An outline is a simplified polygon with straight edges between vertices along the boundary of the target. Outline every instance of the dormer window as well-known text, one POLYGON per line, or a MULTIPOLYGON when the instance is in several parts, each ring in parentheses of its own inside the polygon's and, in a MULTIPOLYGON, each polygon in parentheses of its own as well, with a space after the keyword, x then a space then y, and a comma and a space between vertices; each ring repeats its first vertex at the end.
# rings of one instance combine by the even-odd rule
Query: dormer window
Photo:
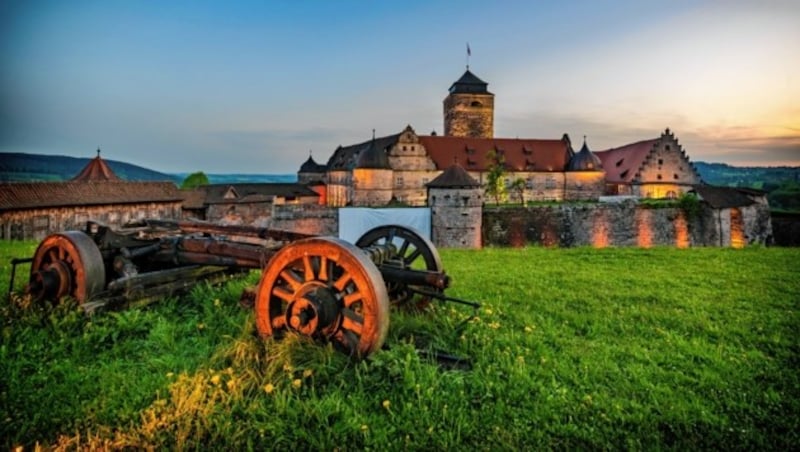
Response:
POLYGON ((621 166, 624 160, 624 158, 619 160, 616 163, 616 167, 617 167, 621 166))
POLYGON ((522 150, 523 154, 532 154, 532 149, 531 149, 527 146, 523 146, 522 150))

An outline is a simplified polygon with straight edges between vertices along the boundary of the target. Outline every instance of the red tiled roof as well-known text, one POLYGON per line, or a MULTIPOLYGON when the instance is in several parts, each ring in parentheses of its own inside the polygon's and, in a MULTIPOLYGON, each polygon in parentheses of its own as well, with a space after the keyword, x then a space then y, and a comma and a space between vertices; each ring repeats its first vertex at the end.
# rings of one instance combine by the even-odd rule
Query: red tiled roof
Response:
POLYGON ((138 203, 147 202, 170 202, 181 201, 182 197, 175 185, 170 182, 136 182, 114 181, 79 182, 71 181, 67 182, 21 182, 0 183, 0 211, 21 209, 97 205, 138 203))
POLYGON ((468 171, 487 171, 490 163, 486 155, 492 150, 499 152, 504 156, 507 171, 527 171, 560 172, 565 170, 571 156, 568 143, 562 139, 523 139, 455 137, 445 136, 419 136, 420 142, 424 146, 439 170, 450 167, 454 163, 458 163, 468 171))
POLYGON ((71 181, 120 181, 121 179, 117 176, 100 156, 98 151, 98 155, 85 166, 78 175, 71 179, 71 181))
POLYGON ((633 181, 640 169, 645 159, 659 140, 660 139, 650 139, 603 151, 594 152, 595 155, 601 159, 603 169, 606 173, 606 181, 612 183, 629 183, 633 181))

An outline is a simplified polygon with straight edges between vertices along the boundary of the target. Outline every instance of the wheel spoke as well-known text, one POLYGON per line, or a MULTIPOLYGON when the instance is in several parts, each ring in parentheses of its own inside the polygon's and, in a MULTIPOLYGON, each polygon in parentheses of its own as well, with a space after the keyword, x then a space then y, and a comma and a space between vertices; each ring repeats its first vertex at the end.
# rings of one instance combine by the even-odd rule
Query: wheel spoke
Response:
POLYGON ((343 308, 341 312, 342 312, 342 321, 341 328, 352 333, 361 337, 363 333, 364 325, 364 317, 360 314, 348 308, 343 308))
POLYGON ((361 292, 355 292, 348 294, 343 297, 343 303, 346 308, 350 308, 352 304, 362 300, 364 298, 361 292))
POLYGON ((410 264, 416 260, 422 253, 422 251, 421 250, 417 248, 406 258, 404 260, 406 264, 410 264))
POLYGON ((272 328, 278 330, 278 329, 282 329, 286 327, 286 318, 283 314, 278 316, 274 317, 271 322, 271 324, 272 328))
POLYGON ((277 297, 287 302, 291 302, 294 298, 293 293, 286 291, 284 288, 277 286, 273 288, 272 294, 277 297))
POLYGON ((320 264, 318 279, 322 281, 327 281, 330 279, 328 263, 328 259, 324 256, 321 256, 319 260, 320 264))
POLYGON ((405 240, 404 240, 398 252, 398 257, 399 255, 402 259, 403 258, 408 249, 410 242, 411 241, 405 240))
POLYGON ((308 255, 303 256, 304 276, 304 280, 306 282, 315 280, 314 270, 312 264, 311 259, 312 258, 308 255))
POLYGON ((300 277, 293 269, 287 268, 280 273, 280 275, 291 287, 293 291, 299 290, 302 286, 303 282, 300 277))
POLYGON ((334 288, 335 287, 337 291, 342 292, 343 291, 345 287, 352 278, 350 274, 349 273, 345 271, 340 277, 334 284, 334 288))

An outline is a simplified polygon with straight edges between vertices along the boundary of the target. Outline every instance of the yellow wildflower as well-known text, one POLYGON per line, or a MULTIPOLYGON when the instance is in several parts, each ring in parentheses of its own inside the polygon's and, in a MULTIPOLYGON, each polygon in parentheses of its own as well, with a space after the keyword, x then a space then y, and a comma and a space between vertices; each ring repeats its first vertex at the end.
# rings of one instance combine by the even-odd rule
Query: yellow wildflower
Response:
POLYGON ((264 386, 264 390, 267 394, 271 394, 275 389, 274 385, 270 383, 269 383, 264 386))
POLYGON ((313 370, 311 369, 307 369, 303 371, 303 376, 304 378, 308 378, 312 376, 313 374, 313 370))
POLYGON ((292 382, 292 386, 295 388, 300 388, 302 385, 302 380, 300 379, 294 379, 292 382))
POLYGON ((215 374, 215 375, 212 376, 210 380, 212 384, 217 385, 219 384, 221 378, 220 377, 220 376, 215 374))
POLYGON ((366 424, 362 424, 360 428, 361 428, 361 430, 365 432, 366 431, 368 430, 368 426, 366 424))
POLYGON ((386 401, 385 399, 382 403, 383 408, 389 410, 391 403, 388 399, 386 401))

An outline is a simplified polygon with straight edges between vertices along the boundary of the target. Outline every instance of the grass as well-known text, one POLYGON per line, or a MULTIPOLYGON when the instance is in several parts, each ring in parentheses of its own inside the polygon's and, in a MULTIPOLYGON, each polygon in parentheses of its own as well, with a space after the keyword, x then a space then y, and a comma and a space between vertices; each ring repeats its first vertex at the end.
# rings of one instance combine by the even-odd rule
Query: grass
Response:
MULTIPOLYGON (((479 251, 442 250, 443 263, 454 280, 450 295, 484 302, 476 317, 463 325, 471 310, 439 303, 424 313, 392 312, 388 349, 355 363, 330 348, 293 336, 279 343, 255 338, 253 315, 237 305, 240 288, 258 281, 256 274, 218 288, 199 286, 187 296, 144 308, 85 318, 71 305, 22 309, 18 299, 3 303, 2 343, 0 347, 0 436, 5 447, 45 445, 58 449, 122 447, 184 449, 209 448, 242 449, 453 449, 462 447, 489 450, 558 448, 791 449, 800 444, 800 385, 798 352, 800 289, 800 250, 775 248, 717 249, 487 249, 479 251), (417 354, 414 344, 472 358, 472 370, 447 369, 417 354)), ((34 243, 0 244, 1 284, 7 284, 8 258, 32 253, 34 243)))

